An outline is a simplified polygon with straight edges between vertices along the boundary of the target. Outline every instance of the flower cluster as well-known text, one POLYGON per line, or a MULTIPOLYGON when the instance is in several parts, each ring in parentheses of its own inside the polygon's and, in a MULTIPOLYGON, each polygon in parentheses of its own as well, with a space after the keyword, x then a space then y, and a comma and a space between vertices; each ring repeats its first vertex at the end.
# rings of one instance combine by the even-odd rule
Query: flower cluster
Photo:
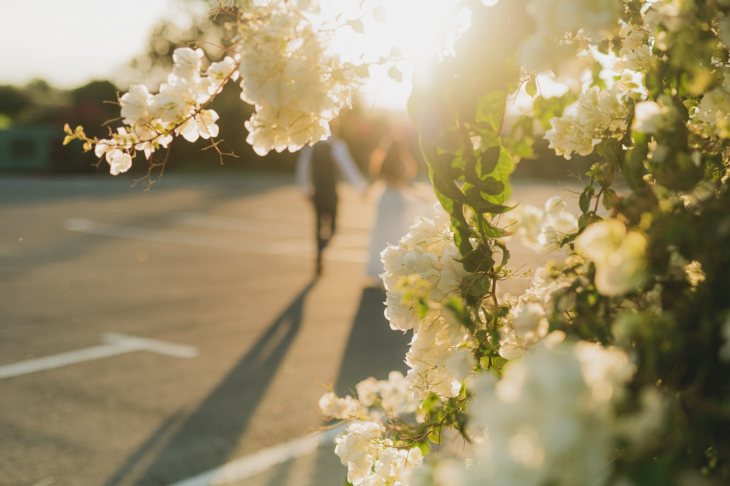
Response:
POLYGON ((536 270, 529 288, 521 295, 510 303, 511 307, 499 332, 500 356, 506 359, 514 359, 524 354, 528 349, 548 335, 549 325, 547 317, 553 306, 553 294, 570 284, 566 279, 555 278, 549 275, 547 267, 541 267, 536 270))
POLYGON ((328 122, 336 117, 342 107, 350 105, 353 92, 361 82, 362 69, 341 59, 327 50, 328 34, 322 19, 317 20, 318 7, 312 2, 294 2, 276 1, 266 3, 243 12, 244 20, 239 30, 241 41, 239 45, 242 99, 255 106, 255 112, 245 126, 249 133, 247 139, 257 153, 263 155, 272 150, 280 152, 286 149, 295 151, 306 145, 326 138, 330 132, 328 122))
POLYGON ((464 362, 468 363, 468 350, 461 349, 468 345, 467 332, 453 314, 443 306, 449 296, 457 295, 466 272, 458 259, 458 251, 454 243, 447 214, 438 205, 433 218, 421 218, 400 241, 398 245, 389 246, 382 254, 385 272, 383 278, 386 294, 386 316, 394 330, 414 330, 406 360, 410 368, 407 376, 413 392, 421 398, 432 392, 444 397, 453 397, 459 393, 464 372, 468 372, 469 366, 461 366, 464 362))
POLYGON ((551 127, 545 134, 545 139, 549 141, 549 146, 558 154, 569 160, 573 153, 585 156, 592 153, 595 146, 605 138, 612 137, 621 138, 627 129, 629 111, 626 105, 627 98, 634 86, 629 75, 625 77, 608 89, 602 89, 597 86, 593 86, 583 93, 576 102, 568 106, 561 117, 554 118, 550 121, 551 127))
POLYGON ((608 296, 617 296, 638 288, 643 283, 645 278, 647 239, 641 232, 626 229, 625 224, 617 220, 606 220, 590 225, 575 241, 576 250, 594 263, 596 268, 595 283, 597 290, 602 294, 608 296))
POLYGON ((694 114, 694 119, 700 122, 706 131, 719 138, 730 139, 730 117, 727 116, 730 111, 730 72, 725 72, 722 84, 704 94, 694 114))
POLYGON ((370 377, 360 382, 356 386, 357 397, 347 396, 340 398, 333 392, 328 392, 320 398, 319 407, 325 417, 342 420, 369 418, 374 419, 385 417, 395 417, 415 412, 418 403, 408 391, 408 382, 401 372, 391 370, 387 380, 380 380, 370 377))
POLYGON ((96 156, 107 161, 112 175, 117 175, 130 169, 137 152, 143 152, 147 160, 159 148, 168 146, 174 136, 179 135, 192 143, 200 138, 209 139, 218 136, 219 129, 216 123, 219 117, 216 111, 204 108, 221 89, 229 79, 235 80, 238 76, 236 61, 231 56, 209 65, 206 71, 202 72, 204 57, 202 49, 178 48, 173 53, 173 69, 166 82, 162 83, 157 94, 151 94, 145 85, 132 85, 128 91, 120 97, 121 115, 124 126, 120 127, 107 139, 86 139, 82 132, 71 132, 70 128, 66 127, 67 136, 65 144, 75 138, 84 138, 89 147, 93 146, 96 156))
POLYGON ((528 204, 520 206, 514 211, 508 214, 506 218, 506 229, 519 237, 523 245, 537 252, 546 252, 558 248, 563 239, 578 232, 579 227, 577 217, 566 209, 568 204, 562 197, 554 196, 545 201, 544 209, 528 204))
POLYGON ((633 375, 635 368, 625 353, 616 348, 605 348, 589 342, 563 342, 562 334, 554 333, 521 360, 508 363, 499 382, 489 376, 474 385, 475 398, 470 409, 474 420, 473 427, 486 429, 487 441, 475 457, 475 465, 465 473, 476 483, 534 485, 549 484, 570 484, 601 485, 607 476, 613 442, 615 420, 612 405, 621 397, 624 386, 633 375))
POLYGON ((319 407, 321 412, 325 417, 342 420, 356 419, 362 417, 364 413, 363 407, 357 400, 350 396, 346 396, 341 398, 337 396, 334 392, 328 392, 321 397, 319 401, 319 407))
POLYGON ((419 448, 395 447, 393 441, 385 437, 385 430, 382 424, 372 421, 356 421, 349 425, 346 432, 336 438, 335 453, 339 456, 342 463, 348 467, 347 479, 354 486, 378 486, 407 484, 408 479, 414 468, 422 463, 423 455, 419 448))
POLYGON ((67 137, 65 143, 78 139, 83 141, 85 150, 93 149, 97 156, 106 160, 113 175, 128 171, 137 152, 143 152, 147 160, 156 151, 169 145, 175 136, 181 136, 190 142, 218 136, 218 113, 206 107, 229 80, 234 81, 241 77, 241 99, 255 106, 255 111, 245 125, 248 132, 247 140, 258 154, 264 155, 270 151, 296 150, 325 138, 330 134, 329 122, 335 118, 343 107, 350 105, 353 94, 368 74, 368 67, 342 60, 329 46, 333 32, 347 24, 337 16, 333 19, 323 15, 317 3, 306 0, 292 1, 276 0, 261 2, 253 0, 239 2, 222 2, 221 6, 238 15, 238 34, 234 56, 212 64, 203 72, 204 56, 202 49, 180 48, 173 52, 173 70, 155 95, 150 93, 145 85, 133 85, 120 99, 122 125, 108 139, 93 139, 86 137, 82 130, 66 128, 67 137))
POLYGON ((377 380, 371 377, 364 380, 356 385, 356 389, 358 400, 363 406, 368 407, 372 410, 372 407, 379 407, 388 416, 397 416, 412 413, 416 410, 418 403, 408 391, 408 383, 406 378, 398 371, 391 371, 388 376, 388 380, 377 380))
POLYGON ((319 402, 320 409, 326 417, 352 421, 346 431, 336 438, 336 453, 348 470, 348 480, 354 485, 380 485, 405 484, 411 470, 421 462, 423 457, 419 448, 394 447, 394 440, 387 438, 388 431, 381 421, 387 419, 392 419, 415 412, 418 404, 409 391, 408 381, 400 372, 391 371, 387 380, 378 380, 372 377, 362 381, 356 385, 357 398, 346 396, 341 398, 330 392, 322 396, 319 402))
POLYGON ((632 126, 632 130, 641 132, 647 134, 658 134, 670 130, 675 123, 678 117, 676 110, 667 97, 662 97, 658 102, 650 100, 639 102, 635 106, 634 120, 632 126))
POLYGON ((619 36, 621 39, 621 46, 618 52, 618 58, 615 63, 613 68, 618 72, 625 70, 637 72, 646 72, 650 67, 653 59, 650 45, 648 32, 643 25, 625 24, 620 29, 619 36))

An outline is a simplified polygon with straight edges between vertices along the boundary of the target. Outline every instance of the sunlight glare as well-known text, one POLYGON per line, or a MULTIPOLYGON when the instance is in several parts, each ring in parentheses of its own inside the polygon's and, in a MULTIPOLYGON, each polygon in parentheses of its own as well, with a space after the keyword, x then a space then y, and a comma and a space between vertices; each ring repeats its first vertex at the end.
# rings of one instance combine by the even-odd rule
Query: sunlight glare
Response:
MULTIPOLYGON (((367 102, 384 109, 403 110, 410 92, 413 72, 428 70, 429 64, 439 56, 449 54, 453 49, 453 44, 460 34, 468 28, 470 17, 468 10, 459 6, 460 0, 390 0, 374 3, 371 11, 360 19, 363 27, 363 34, 353 32, 343 35, 335 44, 339 55, 348 60, 374 62, 384 57, 390 57, 398 59, 395 65, 402 75, 402 80, 396 81, 388 73, 393 64, 371 68, 371 81, 363 88, 362 93, 367 102)), ((331 0, 336 2, 342 9, 342 0, 331 0)))

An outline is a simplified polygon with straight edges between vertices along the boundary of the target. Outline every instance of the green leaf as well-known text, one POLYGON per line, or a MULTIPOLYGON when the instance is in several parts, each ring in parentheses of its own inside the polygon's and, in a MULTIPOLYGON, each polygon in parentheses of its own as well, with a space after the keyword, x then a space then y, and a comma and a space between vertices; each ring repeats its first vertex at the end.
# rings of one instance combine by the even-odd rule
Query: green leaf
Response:
POLYGON ((537 93, 537 88, 536 77, 532 76, 530 79, 527 83, 525 87, 525 91, 529 96, 534 98, 537 93))
POLYGON ((648 154, 648 149, 649 139, 645 134, 638 132, 633 133, 634 145, 628 152, 624 160, 622 169, 627 182, 632 189, 636 190, 643 186, 644 182, 642 178, 646 171, 643 164, 648 154))
POLYGON ((476 187, 468 187, 465 192, 467 204, 480 213, 502 214, 512 209, 512 207, 493 203, 485 199, 482 192, 476 187))
POLYGON ((609 210, 614 208, 619 198, 615 190, 611 188, 606 188, 604 191, 602 202, 605 209, 609 210))
POLYGON ((493 267, 494 261, 492 257, 491 250, 488 245, 481 244, 463 256, 462 263, 464 267, 467 271, 473 272, 481 269, 482 271, 491 269, 493 267))
POLYGON ((500 150, 500 146, 493 146, 481 152, 479 156, 479 163, 481 171, 481 174, 489 174, 495 170, 499 161, 500 150))
POLYGON ((580 195, 579 200, 579 207, 582 213, 587 213, 590 207, 590 203, 594 195, 595 191, 592 186, 587 186, 580 195))
POLYGON ((440 428, 435 428, 430 431, 429 436, 428 436, 430 441, 435 444, 440 444, 441 442, 441 433, 440 428))

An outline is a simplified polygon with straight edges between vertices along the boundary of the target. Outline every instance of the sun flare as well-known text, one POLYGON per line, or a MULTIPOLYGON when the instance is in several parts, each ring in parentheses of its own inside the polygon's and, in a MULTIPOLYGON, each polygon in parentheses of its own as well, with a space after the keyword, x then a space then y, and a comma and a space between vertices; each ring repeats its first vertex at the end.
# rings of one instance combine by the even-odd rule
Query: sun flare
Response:
MULTIPOLYGON (((434 59, 441 55, 447 55, 452 51, 455 40, 469 25, 470 15, 468 9, 459 6, 460 0, 397 0, 372 3, 372 8, 365 14, 350 21, 351 28, 337 34, 340 38, 335 44, 338 54, 347 60, 377 63, 378 59, 391 58, 393 62, 371 67, 371 79, 362 91, 363 96, 374 105, 389 109, 403 109, 410 91, 410 85, 414 71, 428 70, 434 59)), ((342 0, 334 0, 341 10, 342 0)))

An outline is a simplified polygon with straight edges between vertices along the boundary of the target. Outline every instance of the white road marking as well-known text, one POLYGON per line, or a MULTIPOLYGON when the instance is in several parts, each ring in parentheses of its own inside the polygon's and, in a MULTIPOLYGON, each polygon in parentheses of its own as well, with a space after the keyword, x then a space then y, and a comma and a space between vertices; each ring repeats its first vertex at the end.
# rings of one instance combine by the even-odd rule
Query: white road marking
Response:
POLYGON ((100 359, 136 351, 147 351, 179 358, 192 358, 198 356, 198 352, 196 348, 189 346, 170 343, 152 339, 138 337, 115 333, 108 333, 101 336, 105 344, 71 351, 36 359, 0 366, 0 379, 8 378, 51 369, 92 360, 100 359))
POLYGON ((219 467, 173 484, 170 486, 196 486, 223 485, 237 482, 263 472, 276 465, 302 457, 315 451, 321 446, 333 441, 334 437, 344 429, 344 424, 335 428, 289 441, 227 463, 219 467))
MULTIPOLYGON (((75 218, 67 220, 65 226, 67 230, 77 232, 102 236, 198 247, 221 249, 232 251, 269 255, 312 258, 314 251, 314 246, 312 241, 303 238, 287 241, 281 241, 268 244, 263 244, 243 239, 224 238, 213 236, 187 233, 180 231, 153 229, 135 226, 98 223, 87 219, 75 218)), ((367 261, 367 254, 365 250, 356 250, 333 248, 327 250, 325 259, 347 262, 361 263, 367 261)))

